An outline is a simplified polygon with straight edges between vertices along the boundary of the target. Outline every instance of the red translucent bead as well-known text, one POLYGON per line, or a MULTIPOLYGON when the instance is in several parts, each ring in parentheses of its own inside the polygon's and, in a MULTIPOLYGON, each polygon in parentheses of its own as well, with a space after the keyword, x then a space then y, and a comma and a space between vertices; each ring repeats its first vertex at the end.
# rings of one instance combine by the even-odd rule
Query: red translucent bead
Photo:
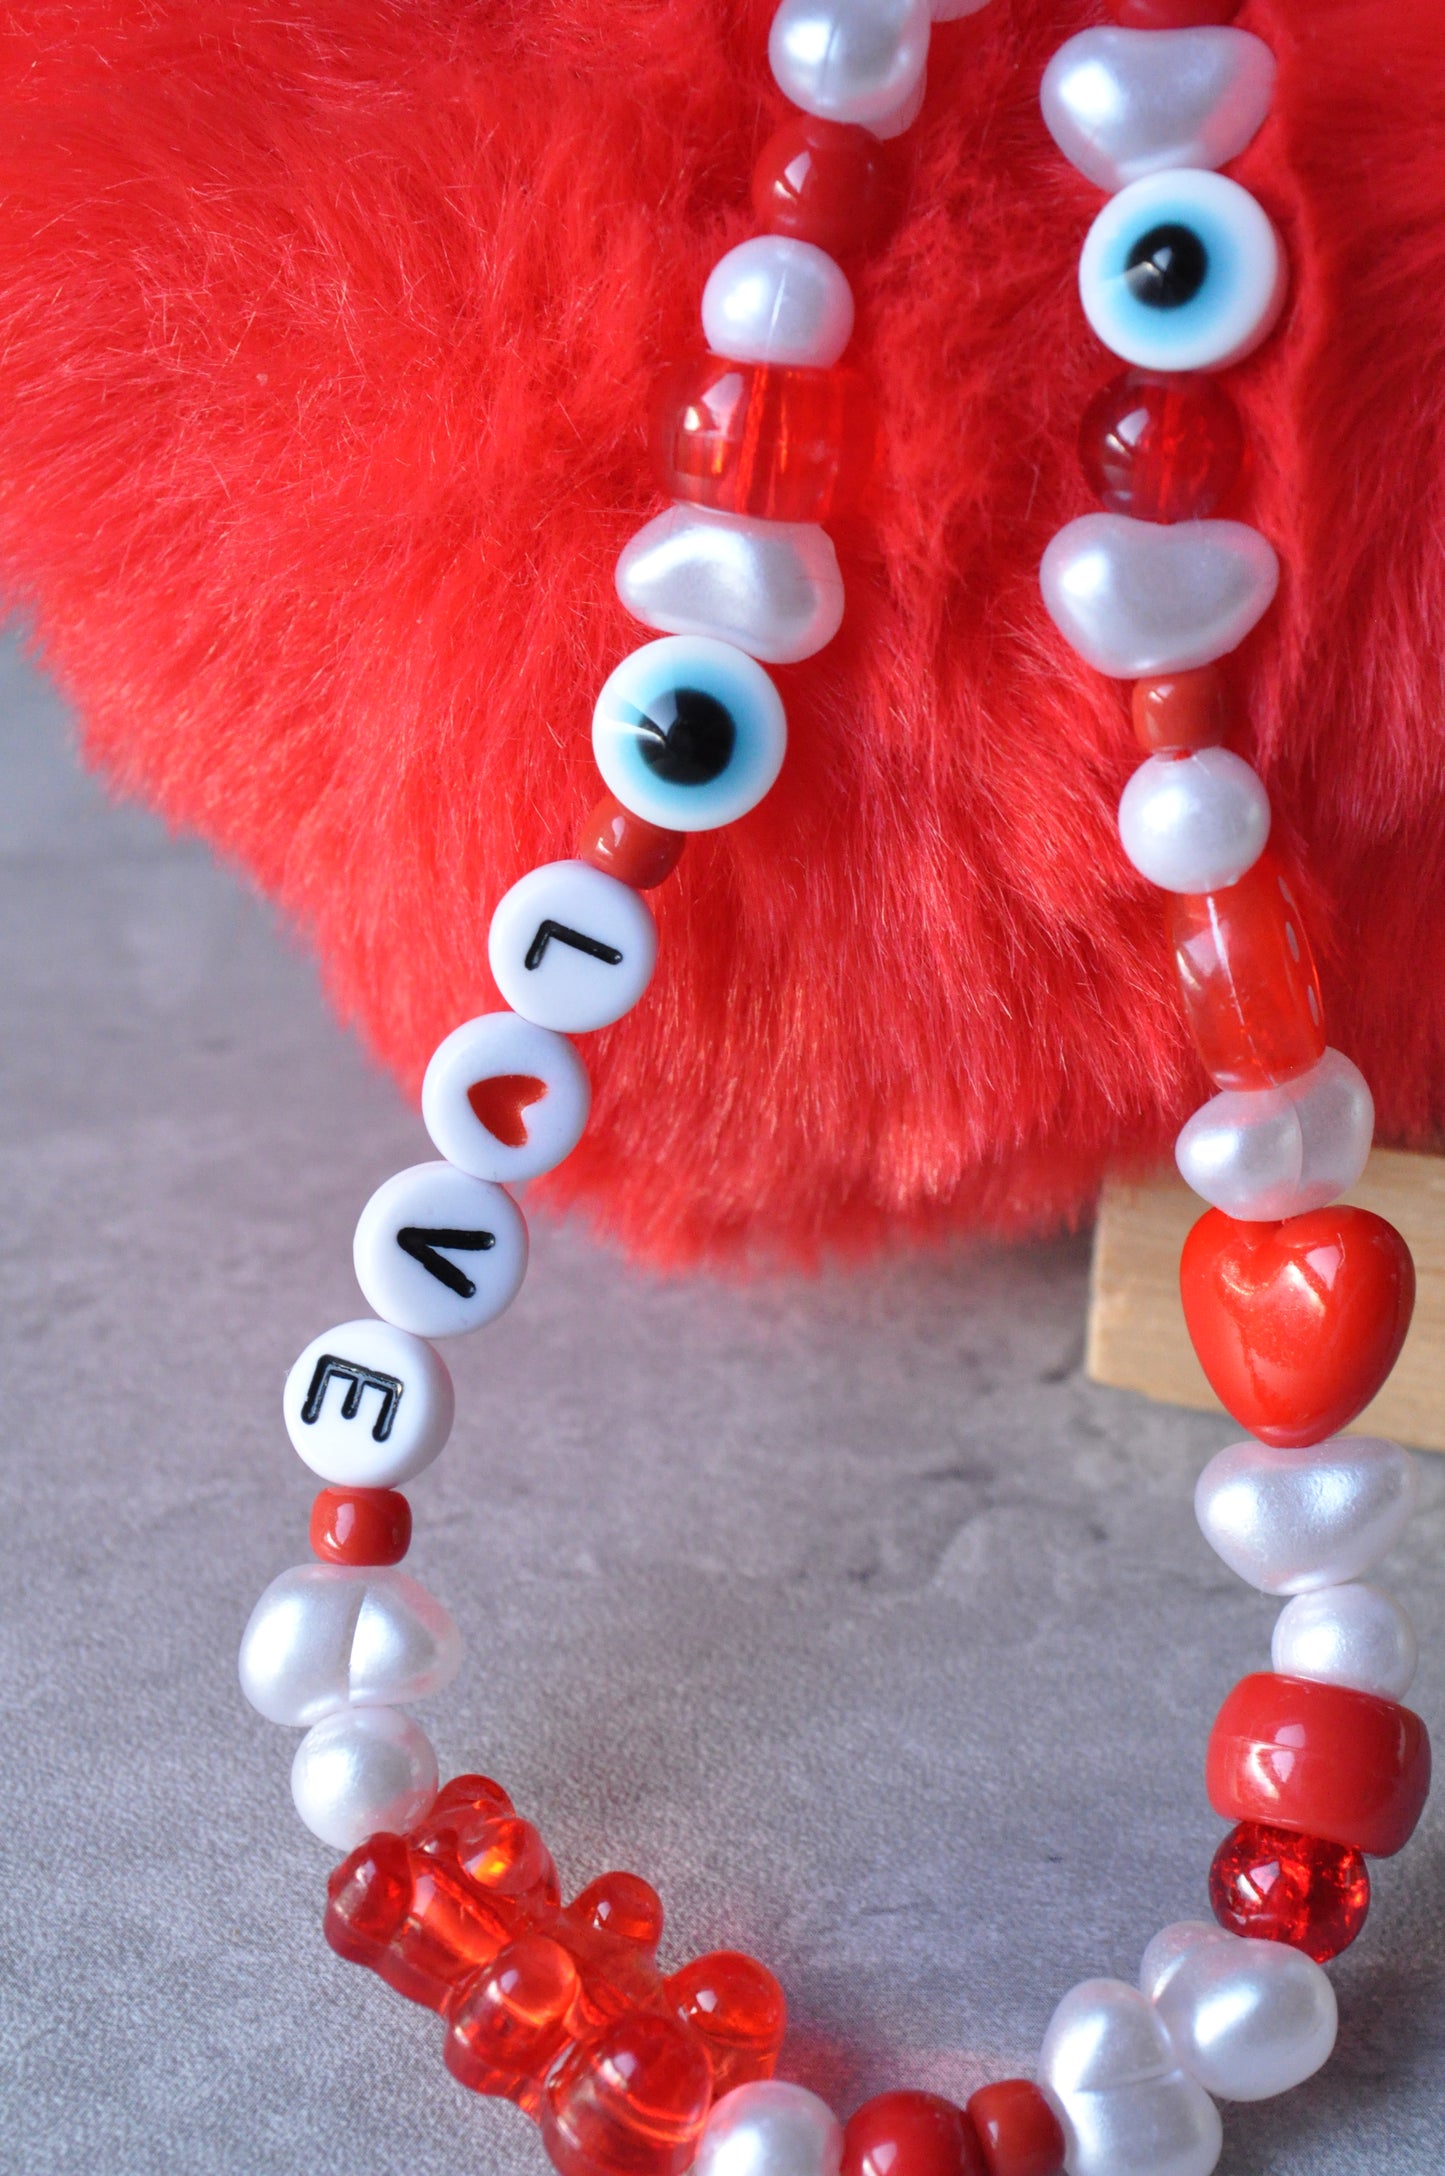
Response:
POLYGON ((1237 1684, 1221 1707, 1209 1740, 1205 1779, 1214 1811, 1233 1821, 1260 1821, 1354 1848, 1371 1856, 1392 1856, 1410 1839, 1427 1799, 1430 1776, 1430 1739, 1421 1718, 1394 1702, 1345 1686, 1269 1673, 1254 1673, 1237 1684))
POLYGON ((1062 2176, 1066 2143, 1057 2116, 1037 2086, 1028 2079, 1008 2079, 982 2087, 969 2100, 966 2107, 980 2141, 989 2176, 1062 2176))
POLYGON ((861 127, 798 113, 783 123, 762 149, 753 172, 751 192, 755 215, 763 229, 810 242, 837 259, 879 247, 894 226, 900 204, 896 168, 883 143, 861 127))
POLYGON ((1079 439, 1080 459, 1088 482, 1106 509, 1154 523, 1173 523, 1208 516, 1226 495, 1239 474, 1244 452, 1243 432, 1233 401, 1210 376, 1167 376, 1131 369, 1115 378, 1097 393, 1084 412, 1079 439))
POLYGON ((407 1499, 395 1490, 377 1488, 325 1488, 316 1495, 310 1516, 309 1539, 314 1554, 325 1561, 356 1566, 390 1565, 400 1561, 409 1550, 413 1516, 407 1499))
POLYGON ((548 2081, 540 2115, 543 2142, 554 2167, 564 2176, 683 2176, 691 2168, 712 2098, 712 2077, 707 2057, 697 2038, 679 2018, 643 2013, 624 2017, 590 2040, 579 2042, 548 2081))
POLYGON ((747 1954, 720 1950, 695 1959, 665 1981, 666 1993, 675 2010, 701 2037, 711 2060, 716 2098, 738 2085, 772 2076, 786 2029, 786 2005, 776 1978, 747 1954))
POLYGON ((533 2114, 540 2103, 542 2082, 568 2037, 568 2020, 580 1987, 578 1969, 565 1948, 544 1934, 528 1932, 511 1942, 473 1979, 453 2014, 444 2047, 445 2064, 464 2086, 483 2094, 510 2098, 533 2114))
MULTIPOLYGON (((579 858, 637 890, 649 890, 661 884, 675 869, 686 842, 685 835, 658 827, 633 814, 609 794, 590 812, 579 839, 579 858)), ((538 1094, 545 1093, 545 1083, 533 1084, 538 1094)), ((504 1134, 498 1135, 510 1145, 521 1145, 504 1134)), ((519 1140, 527 1139, 524 1126, 519 1140)))
POLYGON ((673 365, 661 381, 653 410, 652 446, 660 481, 671 497, 724 512, 790 522, 826 523, 854 506, 872 465, 876 435, 872 405, 864 380, 847 368, 809 369, 745 363, 709 356, 673 365))
POLYGON ((1323 1009, 1315 962, 1298 904, 1280 864, 1267 850, 1236 884, 1220 891, 1197 895, 1168 894, 1166 907, 1169 935, 1189 1023, 1206 1070, 1220 1088, 1258 1088, 1293 1079, 1317 1063, 1326 1049, 1323 1009))
POLYGON ((1199 668, 1135 682, 1131 694, 1131 708, 1136 737, 1150 754, 1183 754, 1224 743, 1234 722, 1228 682, 1217 664, 1199 668))
POLYGON ((885 2093, 861 2105, 846 2125, 840 2176, 989 2176, 975 2129, 964 2111, 945 2099, 925 2092, 904 2090, 885 2093))
POLYGON ((663 1929, 663 1908, 655 1890, 643 1878, 618 1870, 598 1877, 581 1891, 568 1907, 570 1917, 618 1940, 630 1942, 650 1952, 655 1950, 663 1929))
POLYGON ((1117 22, 1127 27, 1145 29, 1175 29, 1232 23, 1240 10, 1244 0, 1112 0, 1112 11, 1117 22))
POLYGON ((1370 1884, 1364 1860, 1356 1849, 1297 1831, 1248 1820, 1235 1826, 1216 1852, 1209 1874, 1210 1900, 1216 1918, 1224 1928, 1243 1937, 1276 1941, 1301 1950, 1321 1964, 1351 1944, 1364 1924, 1370 1902, 1370 1884))

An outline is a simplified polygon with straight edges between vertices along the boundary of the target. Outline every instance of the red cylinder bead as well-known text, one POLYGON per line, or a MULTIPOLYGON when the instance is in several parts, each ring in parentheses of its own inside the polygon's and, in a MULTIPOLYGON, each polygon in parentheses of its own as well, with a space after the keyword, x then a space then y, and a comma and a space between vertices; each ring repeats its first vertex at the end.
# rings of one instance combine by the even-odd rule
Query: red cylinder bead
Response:
POLYGON ((1219 505, 1238 477, 1244 455, 1244 437, 1238 414, 1228 394, 1210 377, 1165 375, 1132 369, 1114 378, 1097 393, 1084 411, 1078 449, 1086 478, 1106 509, 1150 522, 1171 523, 1207 517, 1219 505))
POLYGON ((1350 1945, 1364 1924, 1370 1901, 1370 1881, 1363 1857, 1354 1848, 1274 1825, 1247 1820, 1233 1828, 1216 1853, 1208 1876, 1211 1904, 1218 1924, 1241 1937, 1276 1941, 1299 1949, 1322 1964, 1350 1945))
POLYGON ((1112 0, 1112 11, 1117 22, 1126 27, 1152 30, 1189 28, 1227 24, 1234 21, 1244 0, 1112 0))
POLYGON ((821 370, 744 363, 711 356, 674 365, 662 380, 654 407, 652 441, 658 474, 669 496, 723 512, 789 522, 823 523, 839 517, 855 504, 873 462, 875 428, 872 405, 864 379, 843 367, 821 370))
POLYGON ((382 1566, 397 1563, 408 1553, 413 1519, 407 1498, 395 1490, 376 1488, 325 1488, 316 1495, 310 1516, 309 1539, 314 1553, 324 1561, 355 1566, 382 1566))
POLYGON ((609 794, 590 813, 579 838, 579 858, 637 890, 649 890, 661 884, 675 869, 686 842, 686 836, 651 824, 631 812, 609 794))
POLYGON ((1136 737, 1149 754, 1187 754, 1208 746, 1222 745, 1234 722, 1228 683, 1219 665, 1212 665, 1135 682, 1132 690, 1131 708, 1136 737))
POLYGON ((1169 936, 1190 1027, 1207 1072, 1220 1088, 1260 1088, 1293 1079, 1317 1063, 1326 1049, 1323 1007, 1315 962, 1297 900, 1279 864, 1267 850, 1237 883, 1223 890, 1199 895, 1168 894, 1166 906, 1169 936))
POLYGON ((1428 1732, 1418 1716, 1394 1702, 1344 1686, 1259 1672, 1240 1681, 1224 1702, 1210 1735, 1206 1771, 1208 1795, 1216 1813, 1235 1821, 1256 1821, 1292 1829, 1375 1856, 1392 1856, 1410 1839, 1426 1801, 1431 1774, 1428 1732))
POLYGON ((867 2101, 855 2112, 846 2126, 840 2176, 989 2176, 975 2128, 963 2110, 945 2099, 922 2091, 891 2091, 867 2101))
POLYGON ((885 145, 861 127, 800 113, 783 122, 761 151, 753 172, 751 191, 754 212, 763 229, 809 242, 843 260, 882 245, 896 221, 900 198, 896 169, 885 145))
POLYGON ((1058 2118, 1038 2087, 1028 2079, 1007 2079, 979 2088, 966 2105, 981 2144, 989 2176, 1062 2176, 1066 2143, 1058 2118))

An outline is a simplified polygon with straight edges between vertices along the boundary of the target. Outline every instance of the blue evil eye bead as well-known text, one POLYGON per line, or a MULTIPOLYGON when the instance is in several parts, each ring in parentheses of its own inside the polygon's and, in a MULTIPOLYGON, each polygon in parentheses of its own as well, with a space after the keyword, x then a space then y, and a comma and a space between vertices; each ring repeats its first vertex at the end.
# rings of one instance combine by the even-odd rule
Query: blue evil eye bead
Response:
POLYGON ((598 768, 608 788, 629 812, 658 827, 683 832, 711 830, 735 821, 762 800, 778 776, 787 743, 783 705, 769 675, 743 651, 713 637, 672 636, 648 644, 629 655, 604 684, 593 717, 593 747, 598 768))
POLYGON ((1082 305, 1097 336, 1117 355, 1139 368, 1175 372, 1222 368, 1243 358, 1265 338, 1280 314, 1286 286, 1286 265, 1280 240, 1262 207, 1240 185, 1210 170, 1173 170, 1150 175, 1125 187, 1103 208, 1085 240, 1079 276, 1082 305))

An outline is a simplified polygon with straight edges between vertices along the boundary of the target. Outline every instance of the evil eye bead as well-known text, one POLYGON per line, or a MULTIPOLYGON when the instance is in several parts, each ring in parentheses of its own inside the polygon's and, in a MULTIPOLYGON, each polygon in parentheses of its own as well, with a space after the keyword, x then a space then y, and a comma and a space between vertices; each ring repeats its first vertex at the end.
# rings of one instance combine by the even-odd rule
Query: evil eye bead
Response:
POLYGON ((608 788, 625 808, 648 823, 677 832, 707 831, 735 821, 762 800, 778 776, 786 747, 786 714, 772 680, 753 659, 731 645, 709 637, 673 636, 647 644, 627 657, 604 684, 594 713, 593 744, 597 766, 608 788))
POLYGON ((1174 170, 1150 175, 1125 187, 1105 205, 1086 238, 1079 273, 1081 300, 1092 328, 1108 348, 1135 367, 1175 372, 1224 368, 1250 353, 1268 335, 1283 305, 1287 270, 1279 237, 1258 202, 1235 182, 1212 171, 1174 170))

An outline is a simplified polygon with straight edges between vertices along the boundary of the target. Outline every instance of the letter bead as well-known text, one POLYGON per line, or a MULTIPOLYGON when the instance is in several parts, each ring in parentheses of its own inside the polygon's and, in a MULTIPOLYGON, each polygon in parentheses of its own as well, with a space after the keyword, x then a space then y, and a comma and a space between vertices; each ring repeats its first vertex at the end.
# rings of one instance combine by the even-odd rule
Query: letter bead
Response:
POLYGON ((604 1027, 623 1017, 646 991, 656 962, 657 934, 652 915, 636 891, 583 862, 569 859, 534 868, 506 893, 494 912, 488 939, 489 964, 499 990, 514 1011, 539 1026, 567 1033, 580 1033, 604 1027))
POLYGON ((355 1271, 366 1300, 384 1320, 421 1337, 434 1338, 462 1334, 488 1324, 511 1304, 522 1284, 528 1261, 527 1228, 519 1208, 502 1187, 467 1175, 444 1161, 413 1166, 387 1180, 368 1201, 356 1228, 353 1251, 355 1271))
POLYGON ((583 1062, 567 1038, 510 1012, 495 1011, 462 1024, 442 1041, 428 1064, 421 1091, 422 1119, 438 1152, 463 1173, 500 1184, 515 1184, 539 1175, 559 1165, 579 1141, 590 1113, 591 1085, 583 1062))
POLYGON ((325 1481, 342 1487, 391 1488, 411 1479, 430 1465, 448 1440, 454 1416, 454 1393, 450 1375, 438 1354, 417 1336, 382 1321, 362 1319, 345 1323, 313 1340, 293 1365, 283 1391, 283 1414, 292 1445, 306 1464, 325 1481))

